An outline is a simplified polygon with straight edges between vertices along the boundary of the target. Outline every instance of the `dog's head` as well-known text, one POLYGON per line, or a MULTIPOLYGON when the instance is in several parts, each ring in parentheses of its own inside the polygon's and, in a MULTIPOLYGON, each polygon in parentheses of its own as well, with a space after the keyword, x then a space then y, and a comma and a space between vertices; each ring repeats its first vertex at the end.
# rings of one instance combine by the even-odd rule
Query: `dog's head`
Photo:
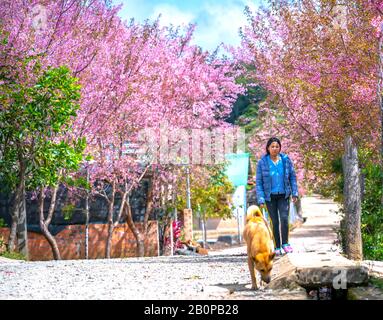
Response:
POLYGON ((271 279, 271 272, 273 265, 273 260, 275 256, 274 252, 270 253, 260 253, 256 255, 254 259, 256 271, 260 272, 262 280, 267 283, 269 283, 271 279))

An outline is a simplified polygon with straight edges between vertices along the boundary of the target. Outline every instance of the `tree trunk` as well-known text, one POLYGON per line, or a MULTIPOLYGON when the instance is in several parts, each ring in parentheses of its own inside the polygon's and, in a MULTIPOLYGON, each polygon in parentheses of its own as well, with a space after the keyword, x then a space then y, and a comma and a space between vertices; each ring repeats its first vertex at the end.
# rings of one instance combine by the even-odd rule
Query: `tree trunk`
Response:
POLYGON ((106 247, 105 254, 105 258, 110 259, 111 257, 112 238, 114 229, 113 216, 114 207, 115 189, 115 183, 113 183, 112 186, 112 192, 111 197, 108 204, 108 233, 106 247))
POLYGON ((143 224, 144 235, 147 235, 148 229, 148 223, 150 214, 152 210, 153 204, 153 183, 152 178, 149 182, 148 192, 147 195, 146 208, 144 216, 144 226, 143 224))
POLYGON ((168 232, 169 224, 165 222, 162 231, 161 246, 161 255, 166 255, 167 238, 166 236, 168 232))
POLYGON ((16 189, 13 208, 11 215, 12 221, 8 243, 8 251, 15 251, 16 243, 16 237, 17 239, 17 250, 21 253, 28 259, 28 244, 27 237, 26 218, 25 195, 25 170, 21 160, 20 164, 19 183, 16 189))
POLYGON ((111 255, 112 237, 114 229, 113 216, 113 212, 114 202, 113 200, 109 203, 108 210, 108 232, 107 241, 106 245, 105 258, 110 259, 111 255))
MULTIPOLYGON (((133 221, 129 197, 128 196, 133 188, 134 184, 133 183, 129 189, 126 184, 125 188, 126 192, 124 194, 123 199, 125 202, 123 200, 121 209, 119 216, 120 217, 124 209, 126 213, 127 221, 129 227, 133 233, 136 239, 137 247, 137 257, 143 257, 145 250, 144 241, 146 236, 148 219, 151 210, 150 206, 146 208, 144 219, 143 234, 138 230, 133 221)), ((150 166, 148 165, 137 180, 137 183, 140 183, 150 166)), ((152 192, 151 187, 153 186, 149 185, 149 190, 151 194, 152 192)))
POLYGON ((114 225, 113 222, 108 221, 108 232, 106 248, 105 257, 110 260, 111 256, 112 238, 114 229, 114 225))
POLYGON ((345 229, 345 248, 348 258, 354 260, 363 260, 361 230, 361 201, 360 178, 360 170, 358 164, 358 159, 357 148, 350 136, 345 137, 345 153, 343 157, 344 190, 345 229))
POLYGON ((13 208, 11 216, 12 220, 8 242, 7 250, 10 252, 16 251, 15 250, 15 246, 17 230, 18 220, 18 207, 19 209, 18 202, 18 191, 17 189, 16 194, 14 201, 13 208))
POLYGON ((136 226, 133 221, 130 203, 128 198, 125 204, 125 206, 127 221, 129 227, 133 233, 134 236, 136 240, 137 248, 137 256, 140 257, 144 257, 145 250, 144 243, 144 239, 145 239, 144 235, 140 232, 136 226))
POLYGON ((17 205, 18 207, 18 212, 17 235, 17 243, 18 251, 25 256, 25 257, 28 261, 28 247, 27 224, 26 210, 25 189, 25 178, 22 179, 21 192, 21 196, 17 205))
POLYGON ((140 232, 137 236, 136 240, 137 242, 137 256, 140 257, 144 257, 145 255, 145 246, 144 242, 145 238, 143 234, 141 233, 140 232))
POLYGON ((15 251, 15 246, 17 229, 17 225, 18 217, 12 216, 12 223, 11 225, 9 237, 7 247, 7 251, 11 252, 15 251))
POLYGON ((56 203, 56 198, 58 187, 55 187, 52 193, 52 197, 50 206, 47 219, 44 218, 44 190, 45 189, 41 188, 39 198, 39 223, 43 234, 47 240, 51 247, 54 259, 57 260, 61 260, 60 252, 59 251, 56 240, 55 239, 49 231, 48 227, 51 221, 56 203))
MULTIPOLYGON (((380 155, 381 157, 380 162, 382 170, 383 168, 383 96, 382 98, 383 90, 383 36, 382 34, 379 38, 378 47, 378 78, 377 93, 378 101, 380 109, 381 121, 380 128, 381 132, 380 151, 380 155)), ((383 206, 383 193, 381 199, 381 203, 383 206)))
MULTIPOLYGON (((383 96, 382 98, 383 90, 383 36, 382 34, 379 38, 378 49, 378 78, 377 93, 378 101, 381 113, 381 126, 380 124, 381 136, 380 147, 381 159, 382 167, 383 165, 383 96)), ((382 199, 382 204, 383 202, 383 197, 382 199)))
POLYGON ((18 144, 18 153, 19 171, 20 169, 19 176, 18 197, 16 202, 14 203, 17 208, 17 213, 18 218, 17 223, 17 243, 18 251, 24 255, 28 261, 28 251, 27 222, 26 213, 25 192, 26 166, 21 146, 18 144))

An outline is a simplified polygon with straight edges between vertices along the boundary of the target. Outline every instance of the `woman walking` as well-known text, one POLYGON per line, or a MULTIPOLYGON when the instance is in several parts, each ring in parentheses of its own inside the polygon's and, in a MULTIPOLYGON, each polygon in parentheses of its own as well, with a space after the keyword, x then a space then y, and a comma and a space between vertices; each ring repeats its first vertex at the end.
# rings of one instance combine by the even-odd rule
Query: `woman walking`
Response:
POLYGON ((288 241, 289 231, 289 200, 291 195, 294 203, 298 200, 298 190, 295 171, 291 159, 285 154, 281 153, 281 144, 278 138, 273 137, 268 140, 266 147, 266 153, 259 161, 257 165, 256 176, 256 185, 257 199, 261 209, 266 205, 272 221, 274 238, 276 247, 275 251, 276 255, 281 255, 284 253, 291 253, 293 250, 288 241), (281 224, 281 233, 280 230, 280 222, 281 224))

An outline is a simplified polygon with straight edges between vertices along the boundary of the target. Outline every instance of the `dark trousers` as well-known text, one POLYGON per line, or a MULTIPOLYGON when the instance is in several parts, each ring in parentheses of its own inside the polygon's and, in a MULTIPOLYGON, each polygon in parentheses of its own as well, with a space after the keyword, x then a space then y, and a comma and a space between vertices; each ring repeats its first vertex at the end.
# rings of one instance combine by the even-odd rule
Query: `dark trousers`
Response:
POLYGON ((266 201, 266 205, 272 222, 273 228, 273 236, 274 234, 276 248, 281 248, 281 240, 283 245, 288 243, 289 221, 288 216, 289 218, 289 198, 285 200, 285 194, 281 195, 271 195, 271 201, 266 201), (281 223, 281 228, 279 227, 281 223))

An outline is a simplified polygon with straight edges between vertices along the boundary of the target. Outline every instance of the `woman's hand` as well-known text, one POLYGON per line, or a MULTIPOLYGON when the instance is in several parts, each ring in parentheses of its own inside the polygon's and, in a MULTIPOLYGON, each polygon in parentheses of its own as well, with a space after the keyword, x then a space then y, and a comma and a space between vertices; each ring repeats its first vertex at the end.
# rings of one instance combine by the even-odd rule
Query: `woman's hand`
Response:
POLYGON ((292 200, 294 204, 298 201, 298 197, 294 196, 293 195, 292 200))

